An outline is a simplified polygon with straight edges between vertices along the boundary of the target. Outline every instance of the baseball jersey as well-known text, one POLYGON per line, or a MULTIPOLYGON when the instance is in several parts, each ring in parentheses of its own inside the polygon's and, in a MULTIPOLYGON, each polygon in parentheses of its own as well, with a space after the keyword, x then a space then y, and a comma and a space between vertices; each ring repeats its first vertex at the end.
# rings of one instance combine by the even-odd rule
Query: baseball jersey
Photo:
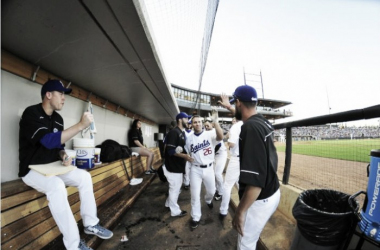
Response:
POLYGON ((276 149, 273 142, 273 134, 274 130, 271 124, 260 114, 257 114, 250 117, 241 127, 239 147, 240 161, 239 194, 240 200, 244 192, 247 185, 263 188, 257 200, 261 200, 271 196, 279 189, 279 183, 277 175, 277 167, 278 159, 276 149))
POLYGON ((230 128, 228 142, 233 143, 234 143, 234 147, 230 147, 230 151, 231 155, 236 157, 239 156, 239 138, 241 130, 241 125, 242 127, 243 123, 242 121, 239 121, 236 123, 230 128))
POLYGON ((217 144, 215 148, 215 154, 221 154, 227 152, 227 148, 226 148, 223 140, 215 142, 217 143, 217 144))
MULTIPOLYGON (((216 141, 215 152, 214 151, 215 155, 220 154, 221 154, 227 151, 227 149, 226 148, 223 140, 219 141, 216 141)), ((212 129, 208 131, 212 131, 216 133, 216 132, 215 128, 212 129)))
POLYGON ((186 138, 190 136, 190 135, 194 133, 194 131, 192 129, 188 130, 185 129, 184 131, 186 136, 186 138))
POLYGON ((19 177, 23 177, 28 174, 30 170, 27 166, 35 164, 45 164, 60 160, 59 159, 59 151, 63 149, 64 145, 59 148, 48 149, 40 143, 41 138, 50 133, 57 133, 62 131, 64 127, 63 119, 58 113, 54 111, 51 116, 48 116, 43 109, 41 103, 26 108, 22 115, 19 125, 20 126, 19 135, 19 177))
POLYGON ((191 157, 194 158, 194 162, 191 164, 202 165, 206 165, 212 163, 214 160, 215 153, 214 150, 216 143, 216 131, 214 130, 207 131, 203 130, 201 133, 197 134, 195 132, 188 136, 186 140, 186 145, 185 147, 187 152, 189 152, 191 157))
MULTIPOLYGON (((177 127, 171 130, 170 130, 166 137, 165 142, 165 165, 166 169, 170 172, 177 173, 184 173, 185 171, 186 160, 183 158, 173 155, 169 155, 169 151, 175 150, 178 146, 184 148, 185 144, 185 138, 184 134, 181 130, 181 129, 177 127)), ((186 154, 186 151, 181 152, 186 154)))

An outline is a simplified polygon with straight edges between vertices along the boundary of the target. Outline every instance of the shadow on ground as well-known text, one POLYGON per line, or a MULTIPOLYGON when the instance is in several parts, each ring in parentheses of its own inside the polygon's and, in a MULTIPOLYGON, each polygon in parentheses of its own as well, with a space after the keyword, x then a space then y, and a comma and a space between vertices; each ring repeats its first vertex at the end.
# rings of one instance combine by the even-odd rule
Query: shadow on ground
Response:
MULTIPOLYGON (((202 216, 199 227, 193 230, 190 226, 190 222, 191 218, 190 213, 191 209, 190 200, 190 190, 182 190, 178 202, 182 210, 189 212, 186 216, 178 218, 170 216, 170 211, 164 206, 166 198, 167 187, 167 183, 162 183, 157 177, 153 181, 121 219, 117 227, 113 230, 114 234, 113 238, 104 241, 97 249, 102 250, 131 249, 142 250, 140 249, 155 250, 167 249, 170 250, 187 250, 216 249, 220 250, 227 249, 236 249, 237 237, 237 232, 233 229, 231 224, 233 212, 231 208, 228 215, 223 221, 219 220, 219 209, 221 201, 214 201, 214 208, 210 209, 202 199, 202 216), (125 234, 129 240, 123 242, 120 240, 125 234)), ((201 198, 204 197, 203 188, 201 198)))

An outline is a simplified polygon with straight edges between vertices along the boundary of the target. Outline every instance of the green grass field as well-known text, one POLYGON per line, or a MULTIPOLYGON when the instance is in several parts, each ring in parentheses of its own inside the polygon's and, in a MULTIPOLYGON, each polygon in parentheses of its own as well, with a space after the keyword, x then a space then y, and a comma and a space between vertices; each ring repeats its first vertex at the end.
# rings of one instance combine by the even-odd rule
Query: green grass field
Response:
MULTIPOLYGON (((314 156, 337 159, 354 161, 363 162, 370 162, 370 151, 374 149, 380 149, 380 139, 364 139, 362 140, 332 140, 310 141, 293 141, 292 152, 294 154, 298 154, 314 156)), ((276 145, 277 151, 281 152, 285 152, 285 143, 278 143, 277 141, 276 145)))

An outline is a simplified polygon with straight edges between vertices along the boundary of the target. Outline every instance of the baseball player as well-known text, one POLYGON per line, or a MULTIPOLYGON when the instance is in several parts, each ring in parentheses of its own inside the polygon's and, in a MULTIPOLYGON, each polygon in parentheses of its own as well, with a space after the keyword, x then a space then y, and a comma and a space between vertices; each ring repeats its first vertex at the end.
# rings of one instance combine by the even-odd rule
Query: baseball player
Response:
POLYGON ((236 183, 238 187, 239 176, 240 172, 239 149, 239 138, 241 127, 243 123, 242 121, 238 121, 232 126, 229 132, 228 144, 230 151, 230 159, 227 168, 224 180, 224 186, 222 200, 220 208, 220 219, 224 219, 228 212, 229 203, 230 201, 232 187, 236 183))
POLYGON ((177 127, 171 130, 166 137, 165 142, 165 163, 163 167, 163 170, 169 184, 169 195, 165 203, 165 206, 170 208, 172 218, 173 217, 181 217, 186 215, 188 212, 181 210, 178 204, 178 198, 182 184, 183 174, 185 171, 185 167, 186 161, 192 161, 193 159, 188 155, 184 149, 186 137, 185 136, 184 129, 187 128, 188 120, 188 116, 186 113, 182 112, 176 116, 177 127))
POLYGON ((217 141, 223 140, 223 132, 218 122, 218 115, 216 110, 212 110, 212 117, 215 122, 215 131, 206 131, 202 130, 202 119, 198 116, 192 116, 192 125, 195 132, 187 138, 185 147, 193 159, 191 167, 190 176, 191 204, 191 218, 192 216, 191 227, 194 229, 198 227, 201 216, 201 207, 200 198, 202 181, 203 182, 206 190, 205 201, 210 209, 214 208, 212 202, 215 192, 215 176, 213 167, 214 155, 214 149, 217 141))
MULTIPOLYGON (((216 183, 216 192, 214 198, 217 201, 221 199, 224 191, 223 182, 223 170, 224 170, 227 159, 227 150, 223 141, 223 140, 217 142, 217 144, 215 148, 215 162, 214 167, 216 183)), ((214 129, 213 121, 209 118, 207 118, 205 123, 204 125, 205 129, 209 131, 214 129)))
POLYGON ((279 183, 277 175, 277 165, 278 159, 275 147, 273 141, 273 127, 263 116, 257 113, 256 107, 258 99, 256 91, 253 87, 246 85, 237 87, 230 102, 235 104, 235 111, 222 94, 222 105, 234 113, 236 118, 243 121, 239 141, 240 172, 239 183, 239 197, 240 201, 235 213, 232 223, 234 227, 238 232, 238 240, 237 249, 242 250, 248 250, 256 249, 256 245, 262 230, 269 219, 276 210, 280 200, 280 194, 279 183))

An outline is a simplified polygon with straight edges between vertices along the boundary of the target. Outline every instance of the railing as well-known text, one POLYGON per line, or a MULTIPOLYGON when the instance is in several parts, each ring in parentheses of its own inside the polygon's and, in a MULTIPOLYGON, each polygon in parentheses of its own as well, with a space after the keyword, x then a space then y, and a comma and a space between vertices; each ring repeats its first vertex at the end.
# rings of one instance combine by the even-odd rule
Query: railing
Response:
POLYGON ((359 129, 351 129, 347 127, 347 123, 360 120, 378 118, 380 117, 380 105, 376 105, 371 107, 301 120, 273 125, 277 133, 277 138, 282 138, 276 144, 279 156, 279 164, 278 175, 282 174, 282 180, 283 184, 292 184, 300 187, 304 189, 315 188, 327 188, 334 189, 351 194, 360 190, 365 190, 367 183, 367 175, 366 168, 370 159, 369 155, 371 149, 380 149, 380 126, 375 127, 366 135, 358 133, 359 129), (302 129, 307 130, 306 134, 301 134, 302 129))

